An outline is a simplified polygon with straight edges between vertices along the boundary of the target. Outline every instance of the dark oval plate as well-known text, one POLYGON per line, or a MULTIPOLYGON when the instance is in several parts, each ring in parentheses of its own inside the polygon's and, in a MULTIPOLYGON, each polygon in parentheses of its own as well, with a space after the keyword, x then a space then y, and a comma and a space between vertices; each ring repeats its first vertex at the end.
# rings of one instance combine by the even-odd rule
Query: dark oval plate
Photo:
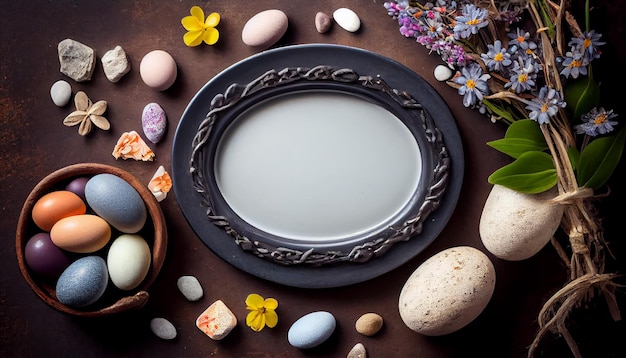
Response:
POLYGON ((218 256, 238 268, 264 279, 294 287, 319 288, 343 286, 368 280, 394 269, 416 256, 434 240, 444 228, 453 212, 461 189, 464 168, 462 143, 453 117, 442 99, 426 81, 406 67, 386 57, 361 49, 337 45, 313 44, 283 47, 260 53, 231 66, 209 81, 192 99, 183 114, 175 134, 172 157, 173 186, 182 212, 196 234, 218 256))

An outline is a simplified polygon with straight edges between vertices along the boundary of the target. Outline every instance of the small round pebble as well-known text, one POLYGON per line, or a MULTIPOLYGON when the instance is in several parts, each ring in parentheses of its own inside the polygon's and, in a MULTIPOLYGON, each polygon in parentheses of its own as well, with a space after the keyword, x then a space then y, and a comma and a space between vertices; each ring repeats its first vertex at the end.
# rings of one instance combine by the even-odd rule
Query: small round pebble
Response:
POLYGON ((367 354, 365 346, 361 343, 357 343, 349 352, 347 356, 347 358, 366 358, 367 354))
POLYGON ((316 311, 308 314, 300 318, 291 325, 288 332, 288 342, 294 347, 302 349, 307 349, 315 347, 319 345, 328 339, 334 331, 336 326, 336 319, 331 313, 324 311, 316 311))
POLYGON ((359 16, 352 10, 347 8, 339 8, 333 12, 333 17, 335 21, 342 28, 347 31, 351 32, 355 32, 359 30, 361 23, 359 16))
POLYGON ((318 12, 315 17, 315 22, 316 30, 320 33, 325 33, 331 28, 332 24, 332 18, 327 14, 323 12, 318 12))
POLYGON ((161 50, 155 50, 146 54, 142 59, 140 65, 140 75, 144 83, 150 87, 160 91, 163 91, 169 88, 175 82, 177 75, 177 66, 175 60, 168 52, 161 50))
POLYGON ((451 78, 453 73, 451 69, 447 66, 443 65, 437 65, 434 71, 434 76, 438 81, 442 82, 447 80, 451 78))
POLYGON ((356 331, 361 334, 367 336, 372 336, 379 332, 382 327, 383 323, 383 318, 379 315, 375 313, 366 313, 359 318, 356 322, 355 327, 356 331))
POLYGON ((165 340, 169 340, 173 339, 177 336, 177 332, 175 326, 171 322, 164 318, 159 317, 157 318, 153 318, 150 323, 150 328, 153 333, 158 337, 165 340))
POLYGON ((72 93, 71 86, 68 82, 63 80, 59 80, 52 85, 50 91, 50 95, 53 101, 57 106, 62 107, 66 105, 69 101, 72 93))
POLYGON ((288 17, 283 11, 276 9, 270 9, 258 13, 249 19, 245 24, 242 30, 241 37, 244 44, 259 49, 264 49, 269 47, 278 41, 285 33, 288 27, 288 17))
POLYGON ((198 279, 194 276, 181 276, 177 281, 177 287, 187 300, 192 301, 197 301, 203 297, 203 289, 198 279))

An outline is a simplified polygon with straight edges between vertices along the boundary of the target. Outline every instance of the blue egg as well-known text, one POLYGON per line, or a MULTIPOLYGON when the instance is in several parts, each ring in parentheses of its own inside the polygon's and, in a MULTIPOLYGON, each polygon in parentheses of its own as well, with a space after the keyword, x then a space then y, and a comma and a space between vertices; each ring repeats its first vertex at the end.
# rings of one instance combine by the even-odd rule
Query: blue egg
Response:
POLYGON ((306 349, 315 347, 327 340, 331 336, 335 329, 336 325, 335 317, 330 313, 325 311, 318 311, 307 314, 293 323, 288 332, 288 340, 291 345, 297 348, 306 349))
POLYGON ((57 281, 56 290, 57 299, 61 303, 71 307, 84 307, 92 304, 99 300, 107 289, 109 277, 106 263, 103 258, 96 256, 87 256, 79 259, 66 268, 57 281))
POLYGON ((85 196, 88 204, 98 216, 102 218, 119 231, 130 234, 138 232, 145 224, 147 217, 147 210, 144 202, 139 193, 127 181, 115 175, 106 173, 93 176, 87 183, 85 187, 85 196))

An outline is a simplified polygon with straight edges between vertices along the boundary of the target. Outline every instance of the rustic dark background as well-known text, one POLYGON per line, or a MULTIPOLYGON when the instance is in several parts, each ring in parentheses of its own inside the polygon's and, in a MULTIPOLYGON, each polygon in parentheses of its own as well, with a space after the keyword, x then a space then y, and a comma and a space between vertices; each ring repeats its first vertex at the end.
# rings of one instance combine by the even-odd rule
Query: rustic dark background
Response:
MULTIPOLYGON (((484 250, 478 235, 478 220, 490 187, 485 178, 509 160, 484 144, 501 137, 506 129, 465 108, 455 90, 435 81, 431 74, 439 59, 417 44, 400 36, 396 22, 387 16, 382 0, 356 1, 146 1, 0 1, 0 11, 0 305, 0 357, 74 356, 93 357, 107 356, 280 357, 343 357, 359 341, 367 347, 369 357, 448 357, 469 356, 524 357, 537 329, 536 316, 543 303, 565 283, 568 273, 550 244, 533 258, 520 262, 507 262, 493 258, 497 273, 496 292, 482 315, 464 329, 446 336, 430 338, 414 333, 403 324, 397 310, 398 293, 411 272, 428 257, 451 246, 468 245, 484 250), (275 46, 309 43, 333 43, 364 48, 385 55, 411 68, 432 84, 441 94, 454 113, 464 143, 466 170, 459 203, 446 229, 429 248, 400 268, 367 282, 343 288, 315 290, 295 289, 259 280, 225 263, 202 244, 187 224, 172 193, 161 203, 169 228, 169 247, 163 271, 150 291, 150 302, 140 311, 102 319, 80 319, 57 312, 39 300, 24 281, 17 267, 14 242, 17 220, 22 203, 34 185, 47 174, 63 166, 80 162, 98 162, 123 168, 147 183, 159 164, 169 168, 171 147, 175 128, 189 100, 210 79, 228 66, 255 53, 241 42, 240 33, 245 21, 258 12, 270 8, 282 9, 289 17, 289 31, 275 46), (105 99, 110 105, 105 115, 113 123, 110 132, 97 130, 85 139, 60 122, 74 107, 57 108, 49 98, 50 84, 65 77, 58 71, 57 44, 68 37, 97 49, 98 61, 92 81, 72 84, 74 93, 82 89, 94 100, 105 99), (140 130, 141 111, 148 102, 158 102, 169 115, 169 131, 163 141, 152 147, 157 156, 154 163, 115 160, 110 154, 115 141, 123 131, 140 130), (338 326, 331 339, 316 349, 301 352, 287 344, 288 327, 300 316, 315 310, 327 310, 336 315, 338 326), (185 47, 181 38, 185 31, 179 23, 193 5, 221 13, 220 40, 215 46, 185 47), (154 49, 167 50, 177 61, 179 73, 175 86, 164 92, 156 92, 143 84, 138 72, 141 56, 154 49), (240 319, 239 325, 224 341, 213 342, 195 327, 195 317, 216 299, 223 299, 240 319), (279 299, 279 326, 256 333, 245 326, 245 296, 252 292, 279 299), (313 20, 317 11, 329 13, 342 6, 354 9, 363 21, 359 33, 349 33, 336 26, 327 34, 316 33, 313 20), (131 58, 132 70, 118 84, 109 83, 98 60, 103 53, 120 44, 131 58), (189 274, 199 277, 206 295, 200 302, 188 303, 176 289, 177 277, 189 274), (363 337, 354 330, 354 323, 361 314, 374 311, 382 315, 386 322, 381 332, 373 337, 363 337), (168 318, 179 331, 174 341, 162 341, 151 334, 148 321, 157 316, 168 318)), ((593 23, 607 43, 594 71, 602 81, 603 105, 625 116, 626 110, 623 97, 624 21, 625 2, 594 1, 593 23)), ((585 357, 626 357, 626 324, 612 321, 602 300, 597 300, 576 311, 569 325, 585 357)), ((626 270, 626 246, 623 233, 624 177, 623 162, 610 184, 611 195, 598 204, 615 259, 609 259, 607 271, 622 273, 626 270)), ((565 357, 570 353, 561 338, 549 335, 538 351, 538 356, 565 357)), ((626 306, 625 291, 620 289, 617 296, 623 311, 626 306)))

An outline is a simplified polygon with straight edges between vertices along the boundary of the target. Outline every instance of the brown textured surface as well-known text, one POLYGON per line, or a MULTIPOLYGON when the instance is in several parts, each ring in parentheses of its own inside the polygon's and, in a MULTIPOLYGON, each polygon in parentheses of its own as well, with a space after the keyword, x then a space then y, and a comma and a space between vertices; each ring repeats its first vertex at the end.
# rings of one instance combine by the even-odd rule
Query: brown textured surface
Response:
MULTIPOLYGON (((370 357, 437 357, 478 356, 523 357, 536 331, 536 315, 544 301, 564 283, 567 273, 550 245, 533 258, 522 262, 506 262, 494 259, 497 275, 496 292, 484 313, 467 327, 449 336, 430 338, 415 334, 402 323, 396 307, 400 289, 412 271, 428 257, 450 246, 469 245, 484 250, 478 235, 478 218, 490 187, 485 178, 508 160, 483 144, 502 136, 503 128, 462 107, 461 100, 453 89, 435 82, 431 75, 438 58, 398 33, 397 24, 386 15, 382 1, 199 1, 136 1, 3 1, 0 7, 0 257, 0 357, 38 356, 293 357, 344 357, 357 342, 363 342, 370 357), (150 298, 144 309, 127 315, 98 319, 81 319, 62 314, 43 303, 30 289, 19 272, 15 252, 15 230, 21 205, 34 185, 47 174, 66 165, 83 162, 98 162, 123 168, 147 183, 159 164, 169 168, 171 146, 178 120, 189 100, 212 77, 231 64, 255 53, 240 41, 240 32, 248 17, 268 8, 279 8, 289 16, 289 30, 276 46, 306 43, 335 43, 369 49, 398 61, 425 77, 442 95, 455 115, 464 143, 466 170, 460 201, 447 228, 428 249, 403 266, 376 279, 355 286, 326 290, 305 290, 289 288, 256 279, 223 262, 201 243, 187 224, 172 193, 161 205, 168 225, 169 247, 163 270, 150 291, 150 298), (92 81, 72 84, 74 94, 81 89, 94 101, 105 99, 110 105, 105 115, 112 123, 109 133, 97 129, 87 138, 77 135, 77 127, 64 127, 61 120, 73 110, 72 105, 58 109, 49 98, 50 84, 65 77, 59 72, 56 45, 65 38, 72 38, 95 49, 99 58, 108 50, 120 44, 130 57, 132 69, 118 84, 109 83, 98 60, 92 81), (110 153, 121 132, 140 129, 141 109, 149 102, 158 102, 168 114, 170 128, 163 141, 152 147, 157 156, 154 163, 115 160, 110 153), (319 309, 333 312, 339 324, 331 339, 316 349, 301 352, 287 343, 287 328, 300 316, 319 309), (220 39, 216 46, 184 47, 180 20, 196 4, 221 14, 220 39), (165 49, 177 60, 179 72, 175 85, 164 93, 152 90, 142 83, 138 71, 141 56, 154 49, 165 49), (195 327, 195 318, 216 299, 222 299, 240 320, 237 328, 223 341, 213 342, 195 327), (252 292, 279 299, 279 326, 256 333, 245 326, 245 297, 252 292), (314 16, 319 11, 331 12, 342 5, 354 9, 362 19, 361 31, 351 34, 335 26, 323 36, 315 31, 314 16), (198 302, 188 303, 176 289, 176 279, 182 275, 195 275, 203 285, 206 296, 198 302), (371 338, 356 333, 353 323, 366 312, 376 312, 386 320, 381 331, 371 338), (162 341, 151 334, 148 323, 152 317, 165 317, 177 327, 178 337, 172 341, 162 341)), ((624 5, 618 1, 599 6, 595 21, 609 44, 598 68, 609 107, 626 116, 621 91, 609 92, 609 88, 620 88, 621 61, 624 57, 624 5)), ((623 339, 626 329, 624 322, 612 323, 601 300, 576 314, 571 329, 587 357, 617 357, 626 355, 623 339)), ((620 171, 612 182, 612 193, 601 208, 616 261, 609 262, 610 271, 626 272, 626 249, 621 228, 624 176, 620 171)), ((569 356, 563 341, 550 337, 538 352, 545 356, 569 356)), ((624 292, 617 295, 624 311, 624 292)))

